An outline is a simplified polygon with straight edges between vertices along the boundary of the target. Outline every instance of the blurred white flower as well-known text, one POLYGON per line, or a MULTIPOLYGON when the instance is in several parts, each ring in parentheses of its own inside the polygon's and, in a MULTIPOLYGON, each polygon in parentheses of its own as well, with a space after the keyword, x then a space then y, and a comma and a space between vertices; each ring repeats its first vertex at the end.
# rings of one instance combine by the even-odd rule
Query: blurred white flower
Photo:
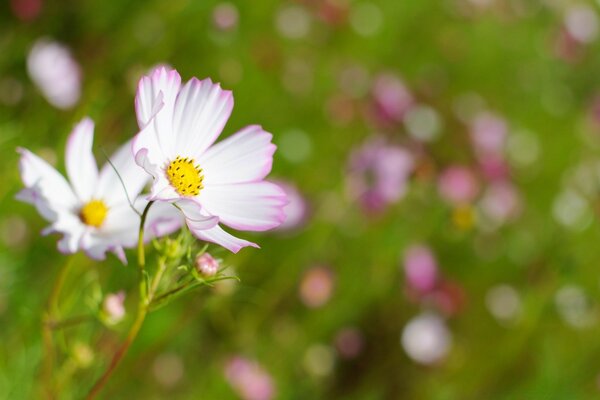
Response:
POLYGON ((565 26, 569 34, 576 40, 582 43, 589 43, 594 41, 598 35, 599 26, 598 17, 593 8, 586 5, 578 5, 569 9, 565 17, 565 26))
MULTIPOLYGON (((92 151, 94 127, 92 119, 86 118, 75 126, 68 139, 65 154, 68 180, 45 161, 26 149, 19 149, 21 178, 26 188, 17 194, 17 199, 34 205, 42 216, 51 223, 42 233, 59 233, 64 236, 58 243, 58 247, 61 252, 69 254, 82 250, 92 259, 103 260, 107 251, 112 251, 124 262, 126 262, 123 249, 135 246, 137 242, 140 217, 131 207, 129 202, 136 200, 138 208, 145 206, 145 200, 136 198, 143 189, 149 178, 135 163, 131 154, 131 142, 125 143, 111 158, 112 165, 108 162, 99 171, 92 151)), ((177 212, 173 213, 173 207, 160 206, 152 209, 148 215, 146 226, 147 238, 164 235, 179 229, 182 222, 177 212)))
POLYGON ((401 343, 407 355, 417 363, 429 365, 437 362, 441 360, 446 356, 450 349, 452 340, 451 334, 442 318, 432 313, 423 313, 410 320, 404 328, 401 338, 401 343))
POLYGON ((497 319, 502 322, 513 322, 519 315, 521 311, 521 301, 518 292, 511 286, 504 284, 491 287, 486 294, 486 305, 490 313, 497 319))
POLYGON ((79 101, 81 90, 81 72, 78 64, 73 57, 69 49, 64 45, 46 38, 42 38, 37 41, 30 51, 27 60, 27 66, 28 72, 32 80, 38 87, 46 99, 54 106, 60 109, 67 109, 72 107, 79 101))

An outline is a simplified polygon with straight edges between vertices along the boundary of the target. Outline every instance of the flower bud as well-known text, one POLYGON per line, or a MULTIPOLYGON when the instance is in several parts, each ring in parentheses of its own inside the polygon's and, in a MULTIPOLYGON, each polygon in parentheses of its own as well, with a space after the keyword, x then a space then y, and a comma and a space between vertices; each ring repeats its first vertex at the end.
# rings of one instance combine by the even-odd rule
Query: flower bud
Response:
POLYGON ((202 276, 207 277, 211 277, 215 275, 218 271, 219 266, 219 262, 212 257, 209 253, 201 253, 196 258, 196 266, 195 264, 197 270, 202 276))

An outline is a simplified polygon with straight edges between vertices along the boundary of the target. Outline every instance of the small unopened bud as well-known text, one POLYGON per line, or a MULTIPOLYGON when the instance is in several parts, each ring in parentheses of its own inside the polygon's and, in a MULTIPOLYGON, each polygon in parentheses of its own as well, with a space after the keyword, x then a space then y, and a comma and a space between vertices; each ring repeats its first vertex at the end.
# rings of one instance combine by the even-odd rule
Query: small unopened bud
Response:
POLYGON ((104 300, 103 305, 103 311, 105 316, 108 323, 115 324, 121 321, 124 317, 126 313, 125 306, 124 308, 125 292, 121 290, 120 292, 107 295, 104 300))
POLYGON ((196 268, 198 272, 202 275, 206 277, 210 277, 215 275, 218 271, 219 266, 219 262, 212 257, 209 253, 202 253, 196 257, 196 268))

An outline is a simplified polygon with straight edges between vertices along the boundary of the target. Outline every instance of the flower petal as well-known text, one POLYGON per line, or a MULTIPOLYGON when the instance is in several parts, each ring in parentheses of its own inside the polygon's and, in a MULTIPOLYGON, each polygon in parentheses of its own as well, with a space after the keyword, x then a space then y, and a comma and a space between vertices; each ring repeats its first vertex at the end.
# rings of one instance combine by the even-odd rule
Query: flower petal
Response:
POLYGON ((192 231, 206 230, 216 226, 219 221, 217 217, 207 214, 197 202, 193 199, 183 198, 176 202, 177 207, 182 211, 185 217, 186 223, 192 231))
POLYGON ((104 199, 109 207, 113 206, 119 202, 126 203, 135 199, 149 180, 150 176, 141 167, 137 165, 131 151, 131 140, 118 149, 110 158, 110 164, 107 160, 100 173, 95 196, 104 199))
POLYGON ((250 182, 261 180, 270 172, 276 146, 271 143, 272 135, 256 125, 252 125, 245 128, 235 134, 211 147, 202 155, 198 161, 204 173, 204 185, 250 182))
POLYGON ((84 118, 80 123, 76 125, 69 137, 67 142, 65 159, 67 174, 75 192, 81 201, 85 202, 91 199, 95 191, 98 178, 98 168, 92 150, 94 131, 94 124, 92 120, 88 118, 84 118))
POLYGON ((168 235, 180 229, 184 221, 180 211, 170 203, 158 202, 153 204, 148 214, 145 226, 145 238, 149 240, 150 239, 156 237, 156 238, 168 235))
POLYGON ((197 231, 190 228, 192 234, 199 239, 217 244, 229 250, 234 253, 236 253, 242 248, 249 246, 257 248, 261 248, 257 244, 238 238, 226 232, 218 225, 212 228, 204 230, 199 230, 197 231))
POLYGON ((44 160, 27 150, 22 148, 16 149, 21 155, 19 166, 22 181, 29 190, 22 194, 21 200, 32 202, 35 198, 37 208, 43 216, 50 216, 40 210, 40 207, 49 208, 55 211, 62 209, 70 209, 77 207, 78 201, 70 186, 64 177, 44 160))
POLYGON ((218 216, 221 222, 236 229, 252 231, 263 231, 279 226, 285 219, 283 208, 287 203, 287 199, 283 190, 271 182, 261 181, 261 182, 225 185, 216 185, 208 186, 202 190, 198 198, 199 201, 209 214, 218 216))
POLYGON ((176 100, 173 117, 173 129, 176 135, 175 141, 176 145, 175 149, 176 155, 189 156, 196 159, 217 139, 230 116, 233 108, 233 96, 231 91, 221 89, 220 84, 215 84, 209 79, 199 80, 193 77, 182 89, 176 100))
POLYGON ((77 252, 80 248, 81 240, 85 233, 87 228, 75 215, 64 213, 60 215, 60 217, 50 228, 51 232, 63 233, 63 238, 58 243, 58 250, 65 254, 71 254, 77 252))
POLYGON ((136 155, 135 159, 136 163, 142 167, 145 171, 153 177, 150 196, 148 196, 148 200, 155 200, 171 202, 181 197, 170 184, 163 170, 159 167, 151 162, 152 161, 148 158, 149 152, 147 149, 141 149, 136 155))
POLYGON ((143 76, 139 83, 135 101, 137 118, 140 129, 144 130, 147 128, 153 129, 159 147, 162 149, 167 156, 173 156, 173 144, 175 139, 172 128, 173 114, 176 99, 180 89, 181 83, 181 78, 176 70, 168 70, 163 67, 159 67, 152 72, 149 76, 143 76))

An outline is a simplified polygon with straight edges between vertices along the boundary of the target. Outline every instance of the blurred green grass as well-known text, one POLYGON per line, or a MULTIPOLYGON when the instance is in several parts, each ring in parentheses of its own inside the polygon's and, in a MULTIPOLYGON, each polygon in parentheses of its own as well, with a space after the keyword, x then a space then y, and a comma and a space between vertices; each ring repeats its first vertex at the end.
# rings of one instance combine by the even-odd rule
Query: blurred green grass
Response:
MULTIPOLYGON (((20 145, 53 157, 62 171, 64 141, 74 123, 87 114, 96 121, 96 149, 112 149, 137 132, 133 104, 136 80, 153 65, 165 62, 178 69, 184 78, 209 76, 235 92, 235 107, 224 136, 254 122, 266 127, 279 145, 287 131, 297 129, 309 135, 311 153, 299 164, 276 154, 273 176, 293 182, 306 194, 313 215, 304 229, 287 234, 244 235, 260 242, 261 251, 248 249, 235 256, 222 253, 243 280, 230 296, 203 291, 153 315, 106 393, 106 398, 237 398, 223 376, 225 358, 240 353, 256 359, 273 375, 279 399, 588 399, 598 396, 598 277, 600 229, 596 219, 598 198, 591 199, 594 218, 580 230, 568 230, 553 220, 553 204, 569 172, 583 160, 598 159, 599 135, 588 123, 590 105, 600 87, 600 49, 597 41, 586 46, 583 55, 573 63, 555 56, 552 45, 569 2, 531 4, 523 1, 499 1, 492 8, 465 16, 457 14, 459 1, 374 1, 384 20, 375 36, 361 37, 348 22, 333 27, 312 16, 308 36, 293 40, 280 35, 275 21, 280 10, 296 2, 267 1, 233 3, 239 12, 239 25, 231 32, 220 32, 210 20, 217 1, 47 1, 35 22, 21 22, 6 4, 0 5, 0 78, 16 79, 22 86, 23 96, 15 105, 0 104, 0 338, 0 398, 35 398, 41 352, 40 315, 53 278, 65 258, 55 250, 56 238, 37 235, 45 224, 32 208, 13 200, 20 186, 15 148, 20 145), (524 197, 525 210, 519 220, 494 232, 460 231, 452 223, 450 209, 438 200, 434 179, 414 180, 407 198, 373 220, 345 195, 345 174, 349 152, 376 132, 358 113, 345 125, 334 124, 327 111, 327 100, 341 92, 340 73, 345 67, 358 65, 372 75, 388 70, 402 76, 420 102, 435 107, 444 122, 440 139, 426 149, 436 169, 451 163, 473 161, 466 144, 466 129, 453 114, 458 97, 476 92, 490 109, 505 117, 511 129, 531 131, 541 146, 540 157, 531 168, 513 168, 513 177, 524 197), (405 355, 399 341, 404 324, 421 309, 406 299, 399 259, 407 244, 426 241, 435 250, 443 273, 464 287, 466 307, 448 323, 455 341, 447 361, 433 367, 418 366, 405 355), (35 40, 46 35, 69 45, 83 72, 83 95, 74 110, 60 111, 48 104, 26 75, 26 55, 35 40), (327 376, 313 376, 304 364, 307 348, 319 342, 330 346, 340 327, 359 326, 367 346, 356 361, 337 360, 327 376), (335 272, 335 292, 329 304, 315 310, 305 307, 297 295, 303 272, 313 265, 329 265, 335 272), (595 324, 583 329, 572 328, 558 316, 554 303, 555 291, 567 284, 578 285, 588 295, 595 324), (511 283, 523 297, 522 317, 514 326, 502 327, 485 308, 485 292, 497 283, 511 283), (185 368, 184 377, 172 388, 158 383, 151 365, 163 353, 178 355, 185 368), (532 11, 517 17, 514 3, 532 11), (288 75, 296 63, 307 72, 288 75), (22 240, 10 239, 24 229, 22 240)), ((78 255, 73 279, 83 283, 92 273, 113 290, 133 285, 135 271, 111 259, 100 266, 78 255)), ((74 393, 65 393, 65 398, 80 398, 99 371, 81 370, 74 393)), ((118 336, 108 333, 107 343, 116 343, 118 336)), ((388 135, 405 137, 400 129, 388 135)))

